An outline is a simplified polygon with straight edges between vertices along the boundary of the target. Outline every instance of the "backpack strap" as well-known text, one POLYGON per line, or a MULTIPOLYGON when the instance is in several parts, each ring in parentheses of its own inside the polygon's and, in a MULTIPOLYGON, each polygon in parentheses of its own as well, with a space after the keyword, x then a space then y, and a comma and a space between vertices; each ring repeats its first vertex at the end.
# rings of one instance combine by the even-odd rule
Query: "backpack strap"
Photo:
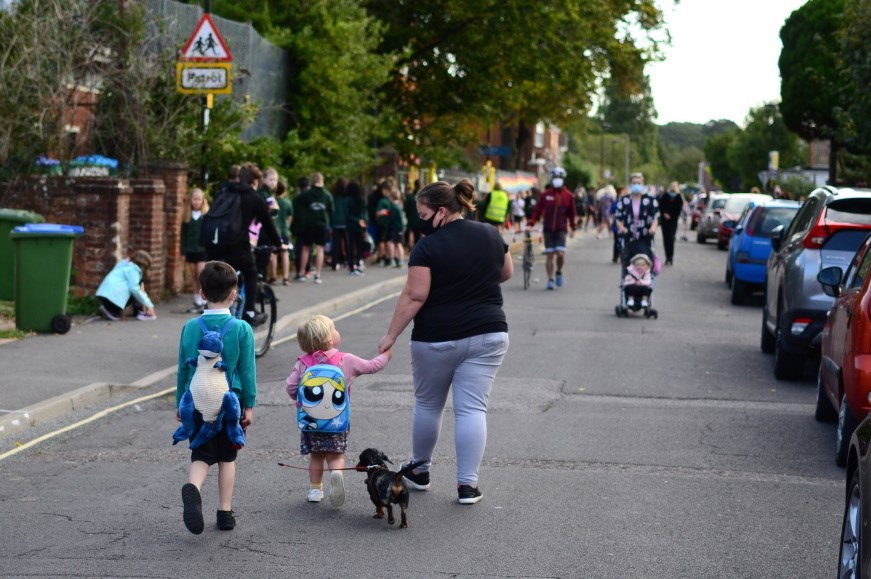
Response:
POLYGON ((340 364, 345 355, 345 352, 337 352, 331 357, 327 357, 323 351, 319 350, 305 355, 298 358, 307 367, 323 363, 329 364, 337 366, 340 364))
POLYGON ((202 317, 203 316, 201 316, 197 318, 197 320, 202 331, 204 333, 208 332, 209 330, 207 326, 202 317))
POLYGON ((222 335, 226 335, 230 329, 235 323, 237 321, 236 318, 231 316, 230 318, 221 329, 220 331, 222 335))

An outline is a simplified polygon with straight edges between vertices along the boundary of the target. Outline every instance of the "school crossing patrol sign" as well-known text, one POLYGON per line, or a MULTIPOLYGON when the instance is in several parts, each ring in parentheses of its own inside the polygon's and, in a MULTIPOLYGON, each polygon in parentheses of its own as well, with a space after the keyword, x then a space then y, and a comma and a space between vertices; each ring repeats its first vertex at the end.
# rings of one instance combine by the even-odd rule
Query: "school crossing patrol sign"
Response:
POLYGON ((209 13, 204 13, 181 52, 177 66, 177 91, 184 94, 230 94, 232 90, 231 74, 232 56, 224 40, 209 13))

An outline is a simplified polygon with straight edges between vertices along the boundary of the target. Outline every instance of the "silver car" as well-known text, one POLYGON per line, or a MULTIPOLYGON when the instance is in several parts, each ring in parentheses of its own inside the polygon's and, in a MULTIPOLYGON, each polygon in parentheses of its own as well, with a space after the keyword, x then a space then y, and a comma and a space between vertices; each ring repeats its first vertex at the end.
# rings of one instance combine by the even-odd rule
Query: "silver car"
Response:
POLYGON ((716 238, 718 233, 720 216, 721 212, 724 208, 729 197, 729 194, 718 193, 710 194, 706 207, 700 216, 700 220, 697 229, 696 242, 704 244, 710 238, 716 238))
POLYGON ((822 269, 834 265, 846 271, 855 253, 871 230, 871 190, 858 190, 826 186, 814 191, 801 206, 788 228, 780 226, 773 230, 771 241, 774 248, 768 259, 766 269, 766 300, 763 310, 760 347, 765 353, 775 353, 774 372, 777 379, 798 379, 803 375, 805 359, 818 356, 821 333, 828 313, 835 299, 826 294, 816 276, 822 269))

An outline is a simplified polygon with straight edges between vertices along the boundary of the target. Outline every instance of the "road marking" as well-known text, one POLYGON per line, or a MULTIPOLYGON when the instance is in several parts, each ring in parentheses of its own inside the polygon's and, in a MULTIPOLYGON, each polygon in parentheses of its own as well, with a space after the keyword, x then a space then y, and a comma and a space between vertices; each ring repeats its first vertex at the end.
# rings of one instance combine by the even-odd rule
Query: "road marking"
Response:
MULTIPOLYGON (((136 404, 163 397, 175 392, 176 388, 172 387, 161 391, 125 402, 98 412, 87 418, 45 434, 1 454, 0 461, 4 460, 21 452, 62 434, 78 428, 136 404)), ((363 312, 398 296, 402 292, 393 292, 370 303, 335 317, 334 321, 345 319, 363 312)), ((151 374, 131 384, 138 387, 147 387, 176 372, 177 367, 173 366, 151 374)), ((295 334, 274 342, 272 346, 296 340, 295 334)))

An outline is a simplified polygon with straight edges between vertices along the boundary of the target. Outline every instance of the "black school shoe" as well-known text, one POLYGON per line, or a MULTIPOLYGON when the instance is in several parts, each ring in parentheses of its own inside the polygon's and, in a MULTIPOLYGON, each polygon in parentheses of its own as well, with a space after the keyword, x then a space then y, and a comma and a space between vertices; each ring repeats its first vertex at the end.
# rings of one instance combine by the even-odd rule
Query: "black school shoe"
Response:
POLYGON ((458 485, 458 498, 460 504, 474 504, 478 502, 484 497, 478 488, 467 485, 458 485))
POLYGON ((182 498, 184 507, 183 516, 183 520, 186 527, 192 534, 201 534, 204 529, 204 522, 202 512, 202 505, 201 496, 198 488, 193 483, 188 483, 182 486, 182 498))
POLYGON ((227 511, 217 510, 217 525, 220 530, 224 531, 229 530, 234 530, 236 523, 233 510, 227 511))

